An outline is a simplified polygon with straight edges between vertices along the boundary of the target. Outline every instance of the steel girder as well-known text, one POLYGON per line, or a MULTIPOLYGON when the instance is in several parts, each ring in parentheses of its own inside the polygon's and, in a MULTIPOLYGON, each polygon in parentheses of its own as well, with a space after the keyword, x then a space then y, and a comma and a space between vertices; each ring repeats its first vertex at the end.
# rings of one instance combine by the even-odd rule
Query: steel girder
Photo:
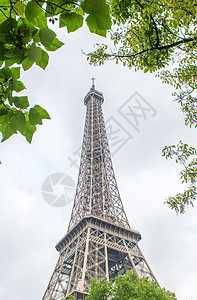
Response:
POLYGON ((124 275, 127 270, 133 269, 139 277, 146 276, 152 279, 156 280, 153 273, 143 255, 137 243, 141 238, 140 233, 131 229, 123 207, 116 181, 111 159, 103 115, 101 106, 104 100, 103 95, 94 89, 94 84, 90 91, 85 98, 84 102, 87 108, 78 180, 72 213, 67 233, 56 246, 60 256, 42 300, 60 300, 72 294, 76 296, 76 299, 84 299, 89 290, 90 284, 90 280, 96 276, 101 279, 113 281, 117 275, 124 275))
POLYGON ((90 285, 90 280, 96 276, 103 280, 113 281, 117 275, 124 275, 127 270, 133 269, 139 277, 145 276, 156 280, 138 245, 138 241, 141 237, 138 232, 118 226, 93 216, 83 218, 76 226, 73 232, 68 233, 60 242, 57 246, 57 248, 60 253, 60 257, 55 268, 47 289, 45 294, 42 300, 60 300, 76 291, 88 293, 90 285))
POLYGON ((118 225, 122 225, 129 228, 129 223, 126 216, 120 196, 116 181, 111 159, 103 115, 101 106, 104 100, 102 94, 92 89, 85 98, 85 101, 87 108, 84 133, 81 156, 78 180, 73 208, 68 231, 83 217, 87 215, 94 215, 114 223, 118 225))

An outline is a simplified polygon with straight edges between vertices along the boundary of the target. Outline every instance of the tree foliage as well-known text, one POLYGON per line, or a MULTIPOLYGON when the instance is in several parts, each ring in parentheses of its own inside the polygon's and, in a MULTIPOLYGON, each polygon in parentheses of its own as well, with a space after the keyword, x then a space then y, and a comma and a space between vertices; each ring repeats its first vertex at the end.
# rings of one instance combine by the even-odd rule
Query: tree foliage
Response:
POLYGON ((190 186, 183 193, 179 193, 173 197, 169 197, 166 201, 170 208, 175 210, 177 214, 181 214, 185 212, 185 208, 189 205, 193 206, 196 199, 197 193, 196 185, 197 179, 197 149, 193 147, 189 147, 187 144, 183 144, 181 141, 176 145, 168 146, 164 147, 163 151, 163 155, 167 159, 171 159, 175 158, 175 161, 183 166, 183 170, 180 173, 180 178, 182 183, 186 183, 190 186))
POLYGON ((143 277, 139 279, 134 271, 130 270, 126 274, 125 276, 120 275, 115 278, 115 283, 113 284, 107 281, 103 281, 96 278, 91 281, 91 287, 89 295, 85 298, 88 300, 105 300, 110 299, 117 300, 121 299, 122 300, 128 300, 132 299, 139 300, 156 300, 154 299, 161 300, 175 300, 177 299, 174 293, 164 290, 166 289, 161 289, 155 281, 151 281, 147 278, 143 277))
MULTIPOLYGON (((91 64, 100 65, 109 60, 114 60, 121 63, 125 66, 146 72, 154 72, 165 83, 172 85, 176 89, 173 95, 175 101, 179 103, 184 114, 186 126, 197 127, 197 113, 196 109, 197 105, 196 91, 197 85, 197 24, 196 20, 197 10, 197 0, 132 0, 134 1, 126 0, 122 1, 118 0, 111 0, 111 12, 114 26, 111 32, 111 40, 114 45, 114 49, 106 44, 97 45, 97 49, 93 52, 88 54, 88 59, 91 64)), ((186 144, 178 144, 177 146, 165 147, 162 154, 168 158, 175 157, 180 163, 180 147, 184 147, 189 156, 183 158, 185 171, 180 174, 182 181, 189 184, 188 189, 184 192, 169 198, 166 202, 173 209, 178 213, 184 213, 186 205, 192 205, 196 199, 196 160, 190 161, 189 157, 191 157, 190 151, 194 147, 190 147, 186 144)))
POLYGON ((2 142, 19 132, 31 143, 37 124, 41 125, 44 119, 51 119, 46 110, 38 105, 31 107, 27 96, 20 96, 17 94, 25 89, 25 85, 20 81, 20 75, 21 67, 25 72, 35 64, 44 70, 47 67, 49 59, 49 52, 58 50, 64 44, 56 38, 56 34, 49 26, 49 24, 53 25, 55 22, 59 22, 59 27, 66 27, 68 32, 73 32, 82 26, 84 18, 91 32, 104 36, 106 35, 106 30, 111 27, 111 21, 109 13, 109 8, 105 0, 81 0, 77 1, 69 0, 1 0, 0 3, 0 97, 0 131, 2 134, 2 142))
MULTIPOLYGON (((165 83, 172 85, 175 89, 173 96, 180 105, 185 117, 185 124, 191 127, 197 127, 197 117, 196 110, 197 100, 196 96, 197 74, 196 60, 197 56, 197 37, 196 30, 197 0, 126 0, 122 1, 118 0, 90 0, 79 0, 75 2, 71 0, 1 0, 0 7, 0 129, 3 142, 14 134, 19 132, 26 137, 27 141, 31 141, 37 125, 41 125, 44 119, 49 119, 50 117, 46 110, 37 105, 31 107, 27 96, 17 95, 26 88, 20 80, 20 74, 21 66, 25 71, 35 64, 45 70, 48 64, 50 51, 55 51, 64 44, 56 38, 56 34, 49 25, 59 21, 59 27, 66 27, 69 33, 74 31, 81 27, 85 19, 90 32, 105 36, 107 31, 111 28, 111 19, 113 24, 110 34, 111 40, 114 45, 114 49, 106 44, 98 45, 96 50, 87 56, 90 64, 99 65, 110 59, 121 63, 125 66, 146 72, 154 72, 165 83)), ((191 161, 190 150, 194 148, 182 143, 190 156, 184 158, 184 164, 177 155, 180 155, 180 144, 163 148, 163 155, 167 158, 174 158, 180 163, 184 165, 184 170, 180 174, 181 180, 188 184, 188 189, 168 199, 166 203, 178 213, 184 213, 186 205, 192 205, 196 199, 196 179, 195 172, 196 162, 195 158, 191 161)))
MULTIPOLYGON (((69 295, 66 299, 67 300, 75 300, 75 297, 73 295, 69 295)), ((63 298, 62 300, 64 300, 63 298)))

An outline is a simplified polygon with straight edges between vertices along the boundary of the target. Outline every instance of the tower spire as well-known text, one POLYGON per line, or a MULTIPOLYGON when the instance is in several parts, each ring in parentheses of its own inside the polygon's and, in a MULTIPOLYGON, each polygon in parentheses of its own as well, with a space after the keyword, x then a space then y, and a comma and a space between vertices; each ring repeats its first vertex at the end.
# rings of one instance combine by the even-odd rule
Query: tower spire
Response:
POLYGON ((117 275, 124 275, 128 269, 133 269, 139 277, 146 276, 152 279, 156 279, 138 245, 142 235, 137 231, 131 229, 123 207, 114 173, 108 142, 102 110, 102 104, 104 100, 102 93, 95 90, 94 85, 94 78, 92 78, 93 82, 91 90, 89 91, 84 100, 86 107, 86 115, 84 133, 77 187, 70 221, 66 235, 60 241, 56 246, 60 256, 53 273, 46 291, 42 300, 59 300, 73 294, 78 299, 85 299, 90 287, 90 280, 96 276, 103 280, 113 281, 117 275))
POLYGON ((95 79, 97 79, 93 77, 91 78, 92 82, 92 86, 91 89, 95 90, 95 79))

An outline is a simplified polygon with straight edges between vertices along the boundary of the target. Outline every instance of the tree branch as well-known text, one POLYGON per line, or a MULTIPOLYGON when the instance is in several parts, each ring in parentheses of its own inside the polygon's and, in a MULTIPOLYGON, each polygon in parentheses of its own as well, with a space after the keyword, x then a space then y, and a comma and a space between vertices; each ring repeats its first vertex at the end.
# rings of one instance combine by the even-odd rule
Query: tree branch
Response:
POLYGON ((134 54, 128 55, 111 54, 104 54, 103 57, 108 57, 119 58, 117 57, 124 58, 132 58, 150 51, 158 50, 162 51, 161 50, 172 48, 181 44, 183 44, 191 42, 197 40, 197 37, 193 38, 183 39, 180 41, 174 42, 174 43, 162 46, 156 47, 157 46, 147 49, 143 50, 134 54))
POLYGON ((150 15, 151 19, 153 22, 154 27, 156 32, 157 42, 156 43, 156 47, 158 47, 160 42, 159 38, 159 34, 157 26, 155 21, 153 17, 151 16, 153 15, 150 15))

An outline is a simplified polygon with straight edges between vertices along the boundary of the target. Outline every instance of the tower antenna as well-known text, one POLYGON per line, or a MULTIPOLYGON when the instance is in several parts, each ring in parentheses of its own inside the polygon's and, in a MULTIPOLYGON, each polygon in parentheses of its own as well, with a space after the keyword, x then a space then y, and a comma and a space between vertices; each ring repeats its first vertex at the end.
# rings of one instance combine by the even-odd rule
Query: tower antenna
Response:
POLYGON ((93 77, 91 78, 92 82, 92 89, 95 89, 95 79, 97 79, 93 77))

